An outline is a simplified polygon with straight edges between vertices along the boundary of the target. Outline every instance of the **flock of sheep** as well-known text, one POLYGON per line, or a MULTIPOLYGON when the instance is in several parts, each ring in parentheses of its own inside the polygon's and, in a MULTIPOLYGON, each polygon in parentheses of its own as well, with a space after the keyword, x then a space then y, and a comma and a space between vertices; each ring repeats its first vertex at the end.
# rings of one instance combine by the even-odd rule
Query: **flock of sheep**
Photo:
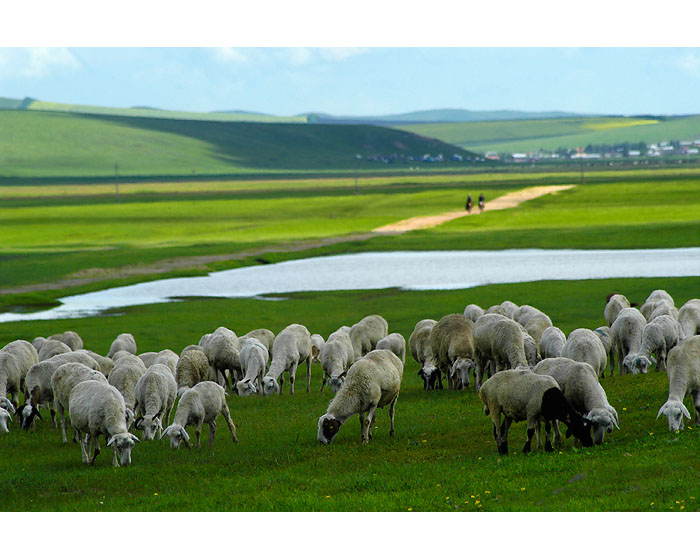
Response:
MULTIPOLYGON (((280 394, 287 371, 290 394, 294 394, 297 367, 306 363, 306 392, 310 391, 312 361, 322 364, 322 392, 327 384, 336 395, 318 421, 318 442, 329 444, 349 417, 359 414, 362 442, 370 441, 378 408, 389 407, 390 435, 394 435, 394 411, 404 372, 406 341, 398 332, 389 334, 387 321, 379 315, 369 315, 351 327, 342 326, 325 339, 299 324, 291 324, 276 335, 267 329, 256 329, 240 337, 224 326, 177 353, 167 350, 138 354, 134 336, 124 333, 115 338, 106 357, 84 348, 80 335, 71 331, 29 341, 17 340, 0 349, 0 432, 8 432, 13 413, 27 430, 44 407, 49 408, 54 428, 58 412, 63 442, 67 442, 65 412, 69 413, 75 441, 80 443, 83 463, 93 464, 100 449, 98 438, 102 434, 113 453, 113 466, 130 465, 133 445, 140 439, 128 431, 133 427, 142 431, 143 440, 168 437, 172 447, 191 446, 187 426, 194 426, 197 447, 203 424, 210 425, 209 444, 213 444, 217 419, 223 415, 235 444, 238 436, 226 400, 226 388, 240 396, 280 394)), ((511 422, 527 420, 526 453, 531 450, 533 436, 542 448, 540 426, 544 422, 546 440, 544 449, 550 451, 561 444, 559 421, 584 447, 603 442, 604 434, 620 427, 616 410, 609 404, 601 382, 609 359, 611 376, 617 362, 619 373, 644 373, 653 365, 668 372, 670 396, 657 415, 666 415, 671 431, 683 429, 683 417, 691 418, 682 400, 690 393, 694 400, 696 424, 700 421, 700 300, 689 300, 678 310, 668 292, 656 289, 637 311, 622 294, 611 295, 603 312, 608 325, 593 330, 577 328, 566 337, 543 312, 529 305, 519 306, 507 300, 486 310, 469 304, 462 314, 450 314, 437 321, 425 318, 416 324, 408 343, 426 390, 446 387, 457 390, 470 387, 472 375, 486 414, 490 417, 499 454, 508 453, 507 436, 511 422)))

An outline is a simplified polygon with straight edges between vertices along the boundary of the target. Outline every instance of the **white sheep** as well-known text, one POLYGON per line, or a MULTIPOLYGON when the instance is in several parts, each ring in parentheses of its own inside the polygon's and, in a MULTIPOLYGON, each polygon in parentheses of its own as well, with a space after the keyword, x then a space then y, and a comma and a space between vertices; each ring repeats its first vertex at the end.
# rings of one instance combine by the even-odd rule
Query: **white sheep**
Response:
POLYGON ((543 332, 549 327, 553 326, 551 319, 542 311, 530 305, 522 305, 513 314, 513 320, 521 324, 525 329, 535 340, 538 345, 543 332))
POLYGON ((313 334, 311 337, 312 346, 311 347, 311 363, 320 363, 320 354, 322 349, 325 342, 324 338, 319 334, 313 334))
POLYGON ((50 336, 49 339, 58 340, 69 346, 72 351, 83 349, 83 342, 80 336, 74 331, 66 331, 63 333, 55 334, 50 336))
POLYGON ((515 312, 516 314, 521 307, 509 300, 505 300, 500 304, 501 308, 505 311, 507 318, 514 319, 515 312))
POLYGON ((438 322, 432 319, 425 319, 417 322, 409 339, 409 349, 413 358, 421 367, 417 375, 423 379, 425 390, 433 390, 437 382, 438 388, 442 389, 442 380, 430 342, 430 337, 432 330, 438 322))
POLYGON ((376 349, 386 349, 392 351, 402 362, 405 366, 405 355, 406 345, 405 338, 399 333, 390 333, 379 341, 377 342, 376 349))
POLYGON ((379 315, 370 315, 365 317, 350 328, 350 336, 355 352, 354 360, 357 360, 376 347, 376 343, 388 334, 388 324, 386 320, 379 315))
POLYGON ((562 357, 569 358, 576 361, 588 363, 593 369, 599 377, 604 375, 605 370, 607 363, 607 357, 605 348, 598 335, 589 329, 583 328, 579 328, 570 333, 560 355, 562 357))
POLYGON ((647 320, 649 322, 653 321, 657 317, 666 315, 671 317, 677 321, 679 314, 679 310, 674 306, 665 301, 661 301, 658 305, 655 306, 652 312, 647 320))
POLYGON ((700 299, 692 299, 688 301, 679 309, 678 320, 681 326, 681 338, 686 338, 695 335, 700 334, 700 299))
POLYGON ((647 298, 644 304, 640 307, 640 311, 644 316, 647 321, 651 321, 651 316, 658 306, 665 305, 670 307, 674 307, 674 299, 664 290, 654 290, 647 298))
POLYGON ((489 376, 493 376, 498 371, 506 369, 514 369, 520 367, 529 367, 525 347, 523 332, 520 326, 513 320, 496 313, 487 313, 478 319, 473 328, 473 337, 476 367, 476 384, 477 391, 481 388, 486 370, 489 369, 489 376))
POLYGON ((158 353, 151 351, 142 353, 137 356, 142 362, 147 369, 154 363, 158 353))
POLYGON ((79 351, 86 353, 96 361, 99 365, 99 370, 107 378, 114 367, 114 361, 91 350, 83 349, 79 351))
POLYGON ((0 433, 9 433, 8 421, 13 422, 11 412, 4 408, 0 408, 0 433))
POLYGON ((177 393, 179 397, 186 389, 193 387, 200 382, 209 380, 210 367, 206 356, 202 350, 198 347, 188 348, 183 350, 177 362, 175 375, 177 387, 177 393))
POLYGON ((19 362, 13 353, 2 350, 0 353, 0 408, 7 409, 13 413, 18 405, 18 398, 22 390, 23 378, 23 373, 19 362))
MULTIPOLYGON (((109 384, 117 388, 124 398, 126 409, 134 414, 136 406, 136 396, 135 391, 136 385, 139 380, 146 372, 146 368, 141 360, 134 355, 132 360, 126 357, 117 360, 113 369, 108 378, 109 384)), ((128 425, 131 426, 131 420, 128 425)))
POLYGON ((551 423, 558 419, 567 425, 567 438, 572 434, 587 448, 593 445, 590 429, 590 422, 579 415, 564 396, 557 383, 552 377, 535 374, 523 367, 513 370, 502 370, 484 382, 479 392, 480 399, 484 406, 484 413, 491 418, 494 426, 493 431, 499 454, 508 455, 507 434, 512 422, 527 420, 527 437, 523 452, 528 454, 531 450, 531 442, 533 435, 537 435, 538 449, 541 445, 539 423, 544 420, 546 437, 545 451, 553 451, 550 439, 551 423), (501 415, 505 417, 501 423, 501 415))
POLYGON ((216 373, 215 379, 224 387, 227 380, 230 387, 238 380, 241 372, 240 360, 239 356, 240 350, 240 344, 237 336, 235 332, 223 326, 216 329, 210 336, 206 338, 202 344, 205 354, 210 364, 216 373))
POLYGON ((667 417, 669 428, 672 433, 683 429, 683 415, 690 420, 691 416, 683 401, 687 395, 691 395, 693 399, 695 421, 696 425, 700 424, 700 335, 694 335, 683 340, 668 353, 667 372, 669 384, 669 392, 667 402, 662 405, 657 414, 657 419, 663 414, 667 417))
POLYGON ((83 364, 73 362, 61 365, 56 369, 51 378, 51 383, 54 399, 54 407, 58 415, 61 424, 62 442, 67 444, 66 429, 66 423, 64 411, 69 409, 70 395, 73 389, 78 383, 88 380, 93 380, 108 384, 107 379, 103 374, 83 364))
POLYGON ((155 437, 156 431, 161 435, 164 422, 167 426, 176 399, 177 387, 175 380, 169 367, 164 364, 152 364, 137 382, 134 389, 135 403, 136 428, 143 430, 143 440, 151 440, 155 437))
POLYGON ((53 339, 49 339, 42 345, 41 349, 38 353, 39 361, 43 361, 52 357, 59 354, 70 352, 72 351, 70 347, 66 344, 59 340, 53 339))
POLYGON ((523 341, 527 364, 531 368, 535 366, 541 360, 541 356, 538 347, 538 345, 534 338, 527 332, 523 332, 523 341))
POLYGON ((635 364, 635 359, 639 353, 639 349, 641 345, 643 331, 646 321, 643 315, 637 309, 629 307, 620 311, 611 328, 614 343, 617 353, 617 360, 621 374, 631 372, 636 373, 639 371, 635 364))
POLYGON ((566 342, 566 337, 559 327, 552 326, 547 328, 542 334, 539 346, 542 359, 559 357, 566 342))
MULTIPOLYGON (((610 327, 606 326, 600 326, 593 331, 599 338, 605 350, 608 357, 608 362, 611 375, 615 367, 615 361, 616 349, 614 345, 614 341, 610 327)), ((601 378, 605 377, 604 373, 602 373, 601 378)))
POLYGON ((481 316, 485 313, 484 309, 479 306, 475 304, 468 304, 464 310, 463 315, 474 322, 476 322, 480 316, 481 316))
POLYGON ((137 354, 137 346, 133 335, 129 333, 121 333, 111 344, 107 357, 114 359, 113 357, 116 352, 123 350, 135 355, 137 354))
POLYGON ((247 339, 251 338, 255 338, 264 345, 269 353, 271 353, 272 347, 275 337, 274 333, 270 330, 263 328, 255 329, 250 331, 244 335, 239 337, 239 341, 242 346, 247 339))
POLYGON ((276 336, 273 346, 271 363, 267 373, 263 379, 263 394, 281 393, 283 382, 283 373, 288 370, 290 379, 290 394, 293 396, 296 371, 300 363, 306 363, 307 377, 307 393, 310 392, 311 368, 311 335, 305 326, 298 324, 291 324, 284 329, 276 336))
POLYGON ((352 365, 348 371, 345 382, 328 406, 326 413, 319 418, 317 437, 321 444, 330 444, 338 433, 340 426, 356 413, 360 415, 362 443, 368 443, 372 437, 377 409, 389 405, 390 437, 394 437, 394 421, 395 405, 399 394, 403 372, 403 364, 390 350, 378 349, 370 352, 352 365))
POLYGON ((611 327, 620 311, 626 308, 630 308, 630 302, 623 294, 611 294, 608 298, 604 311, 604 316, 607 323, 611 327))
POLYGON ((236 384, 238 394, 242 396, 248 396, 254 393, 262 392, 263 381, 266 371, 269 358, 268 350, 263 343, 253 337, 245 340, 240 352, 240 364, 244 374, 243 379, 236 384))
POLYGON ((645 325, 642 334, 642 340, 638 356, 630 360, 635 371, 640 371, 645 374, 653 361, 656 363, 656 371, 666 371, 666 366, 667 354, 680 340, 680 324, 669 315, 660 315, 645 325))
POLYGON ((503 316, 508 317, 506 310, 499 304, 495 304, 497 305, 493 305, 486 309, 484 314, 498 314, 503 316))
POLYGON ((40 336, 38 336, 33 339, 31 343, 35 348, 38 352, 46 341, 48 340, 47 338, 40 336))
POLYGON ((154 364, 159 364, 166 365, 170 369, 173 376, 174 377, 176 373, 176 368, 179 357, 175 352, 169 349, 166 349, 159 351, 154 361, 154 364))
POLYGON ((171 448, 178 449, 183 440, 188 448, 191 448, 190 439, 186 429, 188 425, 195 425, 196 446, 200 448, 200 435, 203 424, 208 423, 210 427, 209 444, 213 445, 216 429, 216 420, 221 413, 224 417, 232 435, 233 442, 238 443, 235 426, 231 417, 229 408, 226 402, 224 388, 212 381, 203 381, 184 392, 179 402, 173 423, 165 429, 161 435, 160 439, 167 435, 171 443, 171 448))
POLYGON ((100 450, 98 440, 99 435, 103 435, 108 438, 107 445, 113 449, 113 467, 126 466, 131 465, 131 451, 135 443, 140 441, 136 436, 128 432, 126 421, 126 407, 122 396, 116 388, 108 384, 93 380, 88 380, 77 384, 70 393, 69 410, 72 426, 76 430, 81 447, 82 457, 83 462, 89 465, 93 465, 96 457, 100 450), (81 437, 83 433, 87 434, 86 438, 81 437))
MULTIPOLYGON (((548 375, 554 378, 567 400, 583 417, 591 422, 593 430, 593 439, 595 444, 602 444, 606 432, 611 433, 614 427, 619 428, 617 411, 609 404, 605 391, 598 381, 597 374, 589 364, 562 357, 544 359, 533 369, 533 373, 541 375, 548 375)), ((559 430, 555 430, 555 445, 559 443, 556 439, 559 430)))
MULTIPOLYGON (((475 368, 475 363, 473 333, 474 323, 462 314, 449 314, 442 318, 433 328, 430 335, 431 348, 436 360, 437 367, 441 372, 445 372, 449 389, 461 389, 469 386, 469 371, 475 368)), ((477 382, 475 373, 475 384, 477 382)))
POLYGON ((5 399, 0 398, 0 407, 14 410, 17 406, 19 401, 18 396, 20 391, 24 391, 26 375, 31 367, 35 365, 39 362, 37 350, 32 344, 25 340, 18 339, 7 344, 0 349, 0 353, 6 353, 12 356, 13 359, 6 358, 6 366, 12 368, 5 373, 0 365, 0 378, 5 380, 5 392, 0 393, 0 397, 5 399), (7 394, 11 394, 13 402, 6 398, 7 394))
POLYGON ((321 363, 323 370, 323 378, 321 388, 322 392, 327 382, 332 391, 336 392, 341 388, 348 370, 354 362, 354 350, 349 335, 343 331, 336 331, 330 335, 321 352, 321 363))

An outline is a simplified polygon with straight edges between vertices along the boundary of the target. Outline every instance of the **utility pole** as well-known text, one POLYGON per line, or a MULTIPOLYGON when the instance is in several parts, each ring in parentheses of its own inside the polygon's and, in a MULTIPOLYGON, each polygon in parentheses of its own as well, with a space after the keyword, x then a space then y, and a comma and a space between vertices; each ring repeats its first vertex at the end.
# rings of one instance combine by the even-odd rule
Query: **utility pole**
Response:
POLYGON ((119 183, 118 170, 118 166, 115 162, 115 186, 116 200, 118 204, 119 202, 119 183))

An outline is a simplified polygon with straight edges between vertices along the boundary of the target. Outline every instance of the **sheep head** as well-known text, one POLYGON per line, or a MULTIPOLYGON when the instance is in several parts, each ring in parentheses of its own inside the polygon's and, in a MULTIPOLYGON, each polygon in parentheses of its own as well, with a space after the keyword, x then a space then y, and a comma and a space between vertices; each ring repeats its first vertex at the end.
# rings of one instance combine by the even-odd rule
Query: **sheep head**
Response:
POLYGON ((136 442, 140 441, 135 435, 127 432, 114 435, 108 440, 107 445, 113 449, 118 458, 120 466, 129 466, 131 463, 131 451, 136 442))
POLYGON ((464 388, 469 386, 469 374, 470 370, 475 368, 474 362, 469 358, 459 358, 453 363, 450 374, 453 379, 460 382, 464 388))
POLYGON ((252 394, 257 394, 258 391, 254 381, 248 380, 241 380, 236 385, 237 391, 239 396, 248 396, 252 394))
POLYGON ((266 375, 263 379, 263 386, 264 394, 267 395, 274 394, 272 393, 279 394, 280 392, 280 387, 278 381, 274 378, 266 375))
POLYGON ((12 419, 11 414, 6 410, 4 408, 0 408, 0 433, 9 433, 8 423, 8 419, 11 423, 12 419))
POLYGON ((3 398, 0 398, 0 408, 4 409, 10 413, 15 413, 16 411, 11 401, 5 397, 1 397, 3 398))
POLYGON ((343 384, 345 380, 345 375, 344 373, 338 376, 331 376, 329 382, 329 386, 332 391, 335 392, 339 391, 343 384))
POLYGON ((690 420, 691 416, 690 413, 682 402, 674 400, 673 401, 669 400, 660 408, 657 415, 657 420, 663 413, 667 418, 670 432, 675 432, 684 429, 683 422, 683 415, 690 420))
POLYGON ((330 414, 325 414, 319 418, 318 425, 318 441, 322 444, 331 444, 333 439, 337 434, 342 423, 330 414))
POLYGON ((602 444, 603 442, 605 433, 611 433, 613 430, 613 426, 619 428, 615 415, 609 410, 601 408, 596 408, 589 411, 584 417, 585 419, 590 421, 592 425, 593 435, 593 440, 595 444, 602 444))
POLYGON ((164 430, 159 439, 161 439, 167 435, 169 437, 172 449, 178 449, 182 441, 184 441, 187 447, 191 449, 190 439, 188 434, 183 426, 173 423, 164 430))
POLYGON ((30 403, 26 403, 17 409, 16 414, 20 420, 20 424, 23 429, 28 430, 31 426, 35 417, 37 417, 41 420, 43 420, 37 408, 30 403))
POLYGON ((140 423, 140 427, 143 431, 143 440, 151 440, 155 439, 156 430, 162 431, 163 429, 160 417, 151 417, 147 416, 142 419, 140 423))
POLYGON ((625 357, 623 361, 623 365, 630 371, 635 374, 642 373, 647 373, 648 370, 652 363, 646 356, 639 354, 641 355, 629 355, 625 357))

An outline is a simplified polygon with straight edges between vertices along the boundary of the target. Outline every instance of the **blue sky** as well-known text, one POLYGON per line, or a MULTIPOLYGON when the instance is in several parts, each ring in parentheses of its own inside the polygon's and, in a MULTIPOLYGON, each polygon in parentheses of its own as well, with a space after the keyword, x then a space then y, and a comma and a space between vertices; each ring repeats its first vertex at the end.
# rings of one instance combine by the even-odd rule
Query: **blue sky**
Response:
POLYGON ((589 113, 637 114, 644 113, 669 114, 700 113, 700 48, 241 48, 0 48, 0 96, 20 98, 27 96, 48 101, 123 107, 146 105, 165 109, 203 111, 238 109, 285 115, 316 111, 350 115, 395 113, 435 108, 462 108, 474 110, 559 110, 589 113))

